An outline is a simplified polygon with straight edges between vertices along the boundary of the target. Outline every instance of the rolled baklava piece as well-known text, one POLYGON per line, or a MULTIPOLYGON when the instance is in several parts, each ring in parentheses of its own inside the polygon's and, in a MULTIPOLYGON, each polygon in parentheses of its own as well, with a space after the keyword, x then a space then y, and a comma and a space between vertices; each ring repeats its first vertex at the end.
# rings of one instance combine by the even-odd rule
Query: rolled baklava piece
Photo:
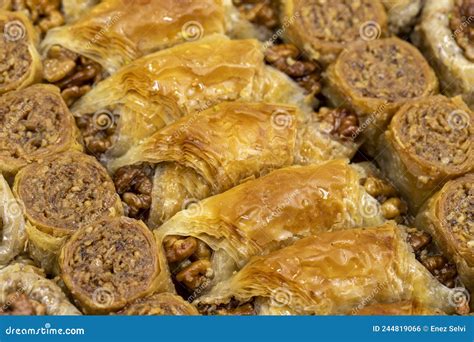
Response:
POLYGON ((300 238, 331 229, 336 230, 343 227, 382 223, 387 216, 379 200, 390 196, 391 191, 390 186, 379 179, 372 176, 361 165, 349 165, 343 160, 336 160, 318 165, 294 166, 277 170, 255 180, 248 181, 223 193, 200 201, 187 201, 185 208, 154 231, 164 255, 160 260, 163 280, 167 280, 170 272, 179 292, 186 296, 197 296, 220 281, 227 278, 232 272, 241 267, 253 256, 264 254, 287 245, 300 238), (375 197, 375 187, 379 196, 375 197))
POLYGON ((49 29, 60 26, 64 24, 64 16, 61 10, 61 6, 63 1, 59 0, 0 0, 0 8, 9 10, 10 11, 20 12, 26 15, 31 23, 32 23, 38 34, 42 37, 46 34, 49 29))
POLYGON ((280 20, 284 27, 282 31, 285 39, 290 43, 294 44, 314 58, 324 64, 334 61, 340 52, 346 48, 347 44, 358 40, 371 41, 387 34, 387 17, 384 6, 379 0, 372 1, 368 0, 355 1, 349 0, 324 1, 304 0, 287 0, 281 5, 280 20))
POLYGON ((472 0, 426 0, 420 22, 414 34, 413 39, 426 56, 427 60, 431 63, 438 75, 443 93, 450 96, 462 95, 465 102, 473 109, 474 103, 474 12, 472 0))
POLYGON ((162 129, 139 145, 134 146, 122 157, 110 160, 109 169, 115 171, 114 181, 117 189, 128 209, 128 215, 134 217, 149 209, 151 200, 150 226, 157 227, 184 208, 188 200, 197 201, 227 190, 249 179, 257 178, 275 169, 296 164, 317 163, 337 158, 352 158, 358 146, 350 141, 346 143, 335 134, 320 129, 322 122, 304 122, 302 114, 294 106, 241 102, 224 102, 200 113, 189 115, 162 129), (150 177, 138 183, 136 174, 145 173, 150 164, 156 165, 156 171, 150 173, 150 177), (149 186, 153 180, 153 189, 149 186))
POLYGON ((185 316, 194 315, 199 315, 199 313, 195 307, 181 297, 171 293, 158 293, 147 297, 138 299, 118 312, 121 315, 169 315, 176 316, 187 315, 185 316))
POLYGON ((388 17, 388 27, 390 32, 396 34, 401 34, 401 35, 409 33, 413 28, 423 6, 424 0, 381 0, 386 9, 388 17))
POLYGON ((436 93, 438 89, 438 82, 434 73, 420 52, 410 44, 397 38, 387 38, 350 44, 339 56, 335 63, 331 64, 327 70, 326 85, 323 89, 323 93, 328 97, 335 107, 348 107, 355 111, 360 118, 361 129, 357 132, 365 140, 366 150, 369 154, 373 155, 378 142, 377 138, 385 129, 396 110, 405 102, 430 95, 436 93))
POLYGON ((75 103, 72 109, 84 138, 85 145, 89 152, 99 156, 107 151, 114 156, 123 154, 132 146, 167 125, 188 114, 202 111, 220 102, 238 100, 296 104, 304 108, 308 108, 303 90, 286 76, 277 70, 264 64, 264 57, 259 43, 255 40, 233 40, 221 35, 215 35, 196 42, 187 43, 146 56, 121 69, 118 73, 101 82, 90 92, 75 103))
POLYGON ((391 303, 401 301, 416 301, 425 307, 450 313, 469 313, 469 304, 465 301, 454 306, 452 298, 455 291, 446 287, 440 283, 417 261, 408 243, 403 229, 390 222, 380 226, 321 233, 298 241, 292 245, 273 252, 265 256, 255 257, 241 270, 232 277, 216 285, 210 292, 194 301, 202 314, 218 314, 245 308, 247 312, 263 315, 313 314, 320 315, 348 314, 365 302, 369 305, 391 303))
POLYGON ((104 314, 117 311, 138 299, 151 294, 157 289, 159 268, 158 255, 158 249, 153 234, 143 222, 124 217, 107 218, 77 230, 71 238, 62 248, 59 260, 62 279, 70 292, 84 313, 91 314, 104 314))
POLYGON ((10 263, 10 261, 23 252, 25 248, 26 237, 25 222, 20 202, 17 201, 13 195, 8 184, 2 175, 0 173, 0 231, 1 235, 0 242, 0 267, 4 266, 10 263))
POLYGON ((191 1, 177 1, 168 0, 152 1, 132 0, 128 1, 118 0, 104 0, 91 9, 77 21, 50 31, 42 42, 41 47, 43 57, 44 77, 48 82, 58 85, 62 90, 63 95, 70 103, 90 90, 91 86, 103 78, 116 72, 119 68, 144 55, 187 41, 194 41, 213 33, 224 33, 224 8, 221 1, 215 0, 191 1))
POLYGON ((69 301, 59 286, 55 284, 52 280, 46 279, 39 268, 18 264, 14 264, 0 270, 0 282, 2 285, 0 288, 0 315, 81 315, 80 311, 72 304, 69 301))
POLYGON ((473 129, 474 115, 464 103, 460 97, 449 98, 439 95, 425 98, 403 105, 393 118, 388 129, 381 138, 377 160, 382 169, 405 197, 409 204, 414 214, 428 198, 448 180, 472 171, 474 167, 474 140, 473 129))
POLYGON ((57 153, 69 150, 82 150, 82 146, 78 143, 79 133, 74 118, 64 102, 57 87, 50 85, 34 85, 22 90, 12 91, 0 96, 0 171, 9 174, 14 174, 27 165, 44 159, 57 153))
POLYGON ((0 94, 10 91, 24 88, 41 80, 42 68, 41 60, 36 48, 38 41, 38 36, 28 19, 23 13, 11 12, 0 10, 0 31, 2 35, 0 41, 0 94))
POLYGON ((415 301, 401 301, 399 302, 379 304, 373 304, 365 306, 363 305, 352 310, 351 315, 363 315, 367 316, 378 315, 376 316, 385 315, 402 315, 406 316, 411 315, 446 315, 442 310, 436 309, 431 308, 421 305, 415 301))
POLYGON ((472 173, 448 182, 435 194, 427 201, 418 214, 415 221, 415 225, 431 234, 438 248, 456 264, 458 273, 464 285, 473 293, 474 291, 474 219, 474 174, 472 173))
POLYGON ((121 215, 123 210, 119 197, 116 193, 114 185, 106 171, 93 157, 77 152, 65 152, 46 158, 40 162, 29 165, 20 171, 15 178, 14 189, 15 196, 23 205, 24 213, 27 219, 28 248, 31 257, 49 273, 57 274, 57 258, 60 249, 69 236, 81 227, 88 225, 105 217, 121 215))

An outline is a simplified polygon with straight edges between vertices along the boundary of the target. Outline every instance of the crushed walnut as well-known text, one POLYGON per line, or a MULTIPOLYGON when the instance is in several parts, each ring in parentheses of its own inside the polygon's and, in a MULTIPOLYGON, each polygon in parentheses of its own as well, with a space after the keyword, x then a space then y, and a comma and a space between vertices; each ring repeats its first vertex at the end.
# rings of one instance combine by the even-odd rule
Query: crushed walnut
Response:
POLYGON ((100 159, 100 155, 106 152, 113 145, 115 132, 118 124, 119 116, 109 111, 105 110, 103 112, 99 111, 94 114, 86 115, 76 118, 76 123, 82 134, 84 144, 88 152, 100 159))
POLYGON ((279 18, 277 9, 274 1, 270 0, 233 0, 233 3, 245 19, 246 19, 252 23, 259 25, 271 30, 276 28, 279 24, 279 18))
POLYGON ((154 170, 152 165, 144 163, 145 164, 125 166, 120 168, 115 172, 113 180, 117 191, 121 198, 124 205, 126 215, 133 218, 145 219, 148 215, 151 204, 151 196, 153 185, 152 179, 154 170))
POLYGON ((464 52, 465 57, 474 63, 474 0, 455 0, 453 10, 450 16, 450 27, 453 33, 453 35, 458 45, 464 52))
POLYGON ((320 93, 321 89, 321 85, 320 81, 321 77, 321 68, 317 62, 308 59, 301 53, 297 47, 291 44, 280 44, 271 46, 265 51, 265 59, 267 63, 286 74, 297 82, 300 86, 306 90, 308 94, 316 95, 320 93))
POLYGON ((61 93, 66 103, 70 106, 79 98, 89 91, 92 85, 98 82, 103 78, 102 71, 102 67, 97 63, 85 57, 64 48, 58 45, 54 45, 48 51, 47 56, 43 62, 43 76, 47 81, 56 85, 61 89, 61 93))
POLYGON ((38 32, 43 37, 49 29, 60 26, 64 24, 64 17, 61 11, 61 0, 12 0, 11 5, 11 10, 25 13, 31 21, 38 32))
POLYGON ((255 306, 253 300, 245 303, 242 303, 234 298, 233 298, 226 304, 215 305, 211 304, 199 305, 198 308, 199 312, 204 315, 255 315, 256 313, 255 306))
POLYGON ((0 315, 46 315, 46 309, 45 305, 34 300, 28 297, 25 293, 19 292, 15 292, 8 295, 6 299, 5 303, 0 303, 0 315))

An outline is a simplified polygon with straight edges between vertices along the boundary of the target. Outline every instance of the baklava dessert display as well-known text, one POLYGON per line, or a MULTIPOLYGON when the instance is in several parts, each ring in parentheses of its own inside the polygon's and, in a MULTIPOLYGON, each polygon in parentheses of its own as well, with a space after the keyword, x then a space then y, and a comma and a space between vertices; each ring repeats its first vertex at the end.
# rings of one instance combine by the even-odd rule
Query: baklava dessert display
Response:
POLYGON ((473 315, 474 293, 474 159, 473 100, 474 0, 335 0, 0 0, 0 315, 473 315))

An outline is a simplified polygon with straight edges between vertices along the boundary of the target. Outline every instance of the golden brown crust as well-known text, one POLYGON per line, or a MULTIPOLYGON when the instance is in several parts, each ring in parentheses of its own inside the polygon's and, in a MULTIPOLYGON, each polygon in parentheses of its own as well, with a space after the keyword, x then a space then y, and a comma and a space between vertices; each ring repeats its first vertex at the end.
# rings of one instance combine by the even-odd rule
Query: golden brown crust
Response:
POLYGON ((156 279, 159 271, 157 247, 153 235, 143 223, 126 217, 105 219, 78 230, 64 246, 61 251, 60 262, 61 277, 69 290, 85 313, 107 313, 119 310, 136 299, 152 293, 156 288, 156 279))
POLYGON ((285 1, 281 13, 281 20, 287 20, 290 24, 285 32, 286 38, 289 42, 296 44, 299 48, 310 53, 311 57, 324 63, 328 63, 334 60, 347 44, 357 40, 370 40, 378 38, 386 33, 387 17, 383 6, 378 0, 374 1, 365 0, 361 1, 342 0, 330 1, 302 0, 285 1))
POLYGON ((181 297, 170 293, 160 293, 151 295, 151 296, 139 299, 118 312, 117 314, 126 315, 199 315, 197 309, 192 305, 181 297))
POLYGON ((350 107, 360 116, 362 129, 357 133, 362 135, 366 141, 366 147, 369 153, 373 155, 377 142, 377 138, 387 125, 393 114, 401 105, 410 100, 419 98, 438 92, 438 82, 433 71, 418 50, 408 43, 397 38, 388 38, 364 42, 358 42, 350 45, 327 70, 327 86, 324 91, 334 105, 339 105, 347 101, 345 105, 350 107))
POLYGON ((423 203, 435 190, 443 185, 448 180, 469 172, 474 168, 473 139, 473 129, 474 115, 464 103, 460 97, 450 99, 443 96, 433 96, 408 103, 401 108, 393 118, 389 128, 381 138, 380 153, 377 158, 382 168, 398 187, 409 203, 413 212, 416 212, 423 203))
POLYGON ((425 307, 413 301, 403 301, 399 302, 383 304, 373 304, 362 308, 362 309, 353 311, 352 314, 357 315, 444 315, 445 313, 440 310, 432 309, 428 307, 425 307))
POLYGON ((36 49, 36 45, 38 41, 38 37, 32 25, 24 14, 0 10, 0 30, 2 37, 0 40, 0 94, 13 90, 25 88, 31 84, 38 82, 41 78, 42 68, 40 57, 36 49))
POLYGON ((420 211, 416 218, 415 222, 417 226, 426 230, 432 235, 435 242, 443 252, 447 256, 456 264, 459 274, 464 284, 472 291, 474 290, 474 255, 473 251, 474 241, 473 209, 474 183, 474 174, 471 173, 464 176, 448 182, 444 185, 442 189, 429 199, 420 211))
POLYGON ((21 168, 33 162, 39 161, 56 153, 72 149, 82 149, 77 141, 79 133, 75 125, 74 119, 59 93, 59 89, 49 85, 34 85, 25 89, 10 92, 0 97, 0 171, 14 174, 21 168))

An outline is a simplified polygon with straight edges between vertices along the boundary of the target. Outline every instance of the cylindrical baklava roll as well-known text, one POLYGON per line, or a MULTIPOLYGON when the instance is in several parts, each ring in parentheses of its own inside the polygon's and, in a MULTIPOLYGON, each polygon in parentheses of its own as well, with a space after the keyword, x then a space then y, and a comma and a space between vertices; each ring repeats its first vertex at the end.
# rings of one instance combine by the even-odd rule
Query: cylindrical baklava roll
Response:
POLYGON ((0 231, 1 235, 0 240, 0 267, 7 265, 11 260, 24 251, 26 239, 25 221, 23 215, 21 205, 15 198, 12 193, 8 184, 0 172, 0 231))
POLYGON ((155 230, 163 255, 160 259, 163 282, 170 278, 167 272, 171 272, 179 290, 201 293, 214 284, 228 277, 232 272, 241 267, 253 256, 264 254, 287 245, 297 239, 327 230, 350 226, 354 227, 369 224, 378 224, 389 218, 380 201, 387 198, 396 199, 393 188, 371 175, 368 170, 358 165, 350 165, 344 160, 337 160, 318 165, 294 166, 277 170, 255 180, 248 181, 223 193, 206 199, 200 202, 190 201, 185 208, 155 230))
POLYGON ((446 287, 437 281, 417 260, 406 240, 406 235, 402 228, 390 222, 381 226, 321 233, 298 241, 292 245, 273 252, 268 255, 253 258, 243 269, 227 280, 219 283, 207 294, 199 298, 195 302, 202 313, 211 314, 235 310, 242 306, 255 314, 271 315, 306 314, 349 314, 363 302, 368 304, 389 303, 400 301, 415 301, 426 307, 448 313, 469 313, 469 305, 466 301, 454 305, 452 297, 456 291, 446 287))
POLYGON ((220 102, 239 100, 297 104, 306 109, 303 90, 282 73, 264 64, 264 57, 259 43, 255 40, 233 40, 221 35, 215 35, 196 42, 185 43, 144 57, 123 68, 116 74, 101 82, 90 92, 81 98, 72 108, 73 113, 77 118, 78 125, 82 132, 87 150, 96 155, 101 154, 111 149, 110 154, 114 156, 121 155, 138 142, 185 115, 204 110, 220 102))
POLYGON ((152 294, 158 287, 158 274, 160 269, 158 259, 158 248, 153 234, 143 222, 124 217, 105 219, 79 229, 62 248, 59 260, 62 279, 70 292, 85 314, 104 314, 118 311, 139 298, 152 294))
POLYGON ((358 307, 352 310, 351 315, 365 315, 370 316, 375 315, 379 316, 382 315, 386 316, 387 315, 446 315, 442 310, 436 309, 431 308, 421 305, 415 301, 398 301, 400 302, 377 304, 363 306, 359 309, 358 307))
POLYGON ((345 0, 319 1, 311 0, 287 0, 281 5, 280 22, 288 22, 287 27, 282 31, 286 39, 308 53, 314 59, 326 64, 332 62, 345 47, 348 43, 359 40, 371 41, 385 35, 387 30, 387 17, 383 4, 378 0, 363 0, 359 1, 345 0))
POLYGON ((464 285, 474 294, 474 174, 469 174, 446 183, 440 191, 439 191, 427 201, 418 214, 415 221, 415 225, 431 234, 438 248, 456 264, 458 273, 464 285))
POLYGON ((93 84, 102 78, 114 73, 121 67, 142 56, 187 41, 194 41, 213 33, 224 33, 224 8, 221 0, 182 1, 166 0, 154 1, 132 0, 103 0, 78 20, 72 23, 49 31, 42 43, 41 48, 44 59, 44 79, 57 85, 63 90, 63 95, 72 100, 87 92, 93 84))
POLYGON ((59 286, 55 284, 52 280, 46 279, 39 269, 35 267, 18 264, 14 264, 0 270, 0 301, 0 315, 81 315, 80 311, 72 304, 69 301, 59 286))
POLYGON ((66 152, 51 156, 38 163, 32 164, 24 168, 17 174, 14 184, 14 193, 16 197, 23 205, 24 213, 27 219, 28 248, 31 257, 49 273, 57 273, 57 258, 60 248, 73 232, 81 227, 92 223, 105 217, 122 215, 123 210, 119 196, 116 194, 114 185, 106 171, 99 162, 92 157, 78 152, 66 152))
POLYGON ((175 316, 188 315, 199 315, 197 309, 191 304, 180 296, 170 293, 157 293, 145 298, 141 298, 130 304, 118 312, 116 314, 125 315, 171 315, 175 316))
POLYGON ((396 110, 407 101, 431 95, 438 91, 438 82, 434 73, 420 52, 410 44, 397 38, 387 38, 353 43, 339 55, 338 59, 327 70, 326 85, 323 91, 336 107, 343 106, 351 108, 359 115, 361 122, 361 127, 353 136, 361 135, 365 140, 365 146, 368 153, 373 155, 378 142, 377 138, 385 129, 396 110))
POLYGON ((380 152, 376 158, 381 168, 394 183, 405 197, 414 213, 416 213, 420 206, 438 189, 448 180, 472 171, 474 167, 474 115, 464 103, 460 97, 449 98, 439 95, 421 99, 405 104, 394 116, 387 131, 382 136, 379 145, 380 152))
POLYGON ((11 12, 0 10, 0 32, 2 35, 0 41, 0 95, 9 91, 24 88, 41 80, 42 68, 41 60, 36 48, 38 41, 38 35, 26 16, 22 13, 16 12, 11 12))
POLYGON ((189 200, 197 201, 230 189, 244 181, 264 175, 275 169, 296 164, 317 163, 338 158, 351 158, 357 150, 357 144, 350 142, 346 143, 335 134, 323 131, 321 122, 304 122, 304 116, 293 106, 259 103, 237 102, 225 102, 200 113, 189 115, 164 128, 140 144, 132 147, 123 157, 110 161, 109 168, 115 172, 114 180, 118 191, 129 209, 129 214, 140 209, 136 207, 138 197, 151 194, 143 194, 137 186, 137 193, 134 197, 128 184, 135 182, 136 177, 130 175, 143 163, 157 165, 153 180, 152 202, 149 223, 151 227, 157 227, 181 210, 189 200))
POLYGON ((69 150, 82 150, 82 146, 78 143, 79 134, 74 118, 61 97, 58 87, 50 85, 34 85, 25 89, 8 92, 0 97, 0 171, 9 174, 15 174, 23 167, 31 163, 40 161, 54 154, 69 150))
POLYGON ((421 21, 414 34, 412 40, 418 45, 434 68, 438 75, 443 93, 449 96, 462 95, 465 102, 473 109, 474 105, 474 13, 472 0, 425 0, 421 21))

